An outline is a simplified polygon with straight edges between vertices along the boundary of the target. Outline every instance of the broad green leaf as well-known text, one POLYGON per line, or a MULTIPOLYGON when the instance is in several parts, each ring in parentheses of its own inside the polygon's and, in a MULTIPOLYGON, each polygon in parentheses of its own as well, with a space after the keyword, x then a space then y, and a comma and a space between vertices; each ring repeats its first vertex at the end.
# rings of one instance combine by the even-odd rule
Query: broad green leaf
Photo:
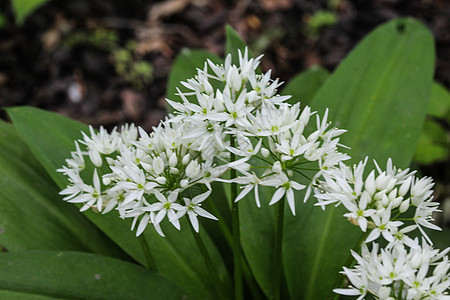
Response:
POLYGON ((330 110, 329 118, 335 126, 349 130, 342 138, 343 143, 351 147, 349 154, 353 157, 353 161, 359 161, 368 155, 383 164, 389 156, 393 159, 395 165, 402 168, 408 167, 413 155, 424 120, 430 97, 434 62, 434 49, 432 35, 422 24, 412 19, 399 19, 390 22, 380 27, 364 39, 352 52, 338 68, 314 98, 311 105, 322 114, 328 106, 330 110))
MULTIPOLYGON (((41 163, 53 179, 61 189, 67 186, 67 178, 56 170, 65 164, 65 159, 70 156, 70 152, 75 150, 74 141, 82 136, 81 131, 87 131, 87 126, 56 114, 30 107, 16 107, 14 108, 8 108, 7 111, 16 129, 31 151, 41 163)), ((144 263, 145 259, 139 242, 130 231, 131 223, 127 221, 123 221, 119 219, 117 212, 103 215, 89 210, 83 213, 90 220, 102 231, 132 257, 139 262, 144 263)))
POLYGON ((186 299, 189 295, 174 283, 161 276, 134 264, 98 255, 75 252, 32 251, 17 253, 0 253, 0 289, 12 292, 22 292, 37 296, 61 298, 70 299, 186 299))
MULTIPOLYGON (((230 25, 226 25, 225 29, 226 33, 226 39, 225 54, 231 54, 234 61, 236 62, 236 61, 238 57, 238 50, 240 50, 243 54, 247 46, 246 44, 239 35, 230 25)), ((248 52, 249 58, 253 56, 251 51, 248 48, 248 52)))
POLYGON ((0 290, 0 299, 7 300, 62 300, 62 298, 51 297, 33 294, 30 294, 26 292, 21 292, 4 290, 0 290))
POLYGON ((444 160, 448 158, 450 149, 450 144, 449 139, 447 136, 447 132, 437 122, 431 121, 426 121, 422 132, 420 136, 414 157, 415 161, 422 164, 429 164, 435 162, 444 160))
MULTIPOLYGON (((388 157, 392 157, 395 165, 402 168, 409 166, 423 123, 430 95, 434 62, 433 38, 429 31, 418 22, 410 19, 398 19, 383 25, 367 36, 347 57, 325 83, 312 100, 311 106, 321 114, 329 107, 329 119, 334 125, 349 130, 342 138, 342 143, 352 148, 348 152, 353 158, 349 163, 355 163, 366 156, 377 159, 380 165, 384 166, 388 157)), ((338 273, 350 254, 349 249, 353 247, 361 234, 359 228, 350 224, 343 216, 343 208, 330 207, 325 211, 313 206, 314 200, 310 200, 306 205, 298 204, 296 217, 288 216, 285 224, 284 265, 291 298, 308 299, 326 299, 335 284, 338 273)))
POLYGON ((287 102, 293 104, 299 102, 303 105, 309 105, 313 97, 329 76, 329 72, 325 69, 321 67, 315 66, 308 70, 301 73, 297 75, 293 78, 286 84, 282 90, 282 95, 293 95, 287 102))
POLYGON ((73 206, 69 206, 62 202, 58 194, 59 190, 43 169, 16 132, 13 126, 4 122, 0 122, 0 244, 9 251, 37 250, 71 250, 90 251, 114 256, 123 253, 112 244, 106 243, 102 241, 103 234, 87 220, 84 216, 79 214, 73 206))
POLYGON ((445 87, 435 81, 432 86, 431 99, 428 108, 428 114, 434 117, 439 118, 447 118, 450 122, 450 93, 445 87))
POLYGON ((249 265, 256 280, 267 297, 270 298, 272 284, 273 254, 273 246, 275 242, 275 238, 276 230, 275 226, 276 222, 275 211, 276 205, 269 207, 270 197, 274 191, 266 187, 262 187, 260 193, 261 208, 257 208, 254 198, 254 193, 252 192, 239 202, 239 207, 240 223, 242 247, 249 265))
POLYGON ((177 57, 173 65, 169 76, 166 94, 167 98, 173 101, 181 101, 180 97, 177 94, 177 87, 183 92, 188 91, 180 82, 194 77, 197 73, 197 68, 203 69, 206 61, 208 59, 215 63, 221 63, 222 59, 215 55, 207 51, 201 50, 196 50, 184 49, 177 57))
MULTIPOLYGON (((66 187, 67 178, 55 170, 63 165, 65 160, 74 149, 74 140, 81 137, 80 130, 86 130, 87 126, 53 113, 29 107, 8 108, 8 113, 20 135, 60 188, 66 187)), ((177 283, 191 294, 200 298, 205 299, 212 297, 210 279, 205 268, 203 259, 201 258, 194 240, 186 224, 182 233, 178 232, 171 227, 167 228, 167 238, 161 238, 150 225, 144 234, 157 265, 159 273, 177 283)), ((131 230, 131 220, 122 220, 115 211, 103 215, 87 210, 84 214, 99 228, 121 248, 139 263, 146 265, 146 259, 140 243, 131 230)), ((221 276, 225 283, 229 282, 228 275, 218 252, 206 234, 206 232, 202 232, 205 242, 210 250, 212 258, 221 276)))
POLYGON ((22 25, 29 14, 30 14, 39 7, 45 4, 49 0, 11 0, 11 3, 17 24, 22 25))

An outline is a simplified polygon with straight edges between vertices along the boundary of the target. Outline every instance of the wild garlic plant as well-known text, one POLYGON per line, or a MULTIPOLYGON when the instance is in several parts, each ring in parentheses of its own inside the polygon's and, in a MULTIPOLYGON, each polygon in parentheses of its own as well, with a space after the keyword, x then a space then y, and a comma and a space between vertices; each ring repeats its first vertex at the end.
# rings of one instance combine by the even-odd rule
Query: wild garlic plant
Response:
MULTIPOLYGON (((351 157, 341 151, 340 136, 346 130, 330 127, 327 110, 322 118, 309 107, 285 103, 291 96, 280 96, 277 91, 281 84, 278 79, 272 80, 270 71, 259 75, 257 70, 261 57, 249 58, 247 50, 238 53, 238 62, 233 64, 231 55, 227 56, 222 66, 207 60, 194 78, 181 82, 185 91, 177 90, 181 101, 166 100, 173 110, 150 134, 130 124, 108 133, 102 127, 97 133, 90 126, 90 135, 83 133, 83 138, 75 142, 75 150, 60 171, 68 177, 70 183, 61 193, 67 202, 82 203, 81 212, 90 208, 104 214, 116 209, 121 218, 131 218, 138 237, 150 223, 160 235, 165 236, 160 224, 167 221, 180 231, 180 219, 187 216, 194 232, 200 232, 198 217, 219 220, 201 206, 212 193, 212 182, 229 183, 231 187, 235 292, 236 299, 242 299, 242 279, 238 203, 253 191, 257 207, 261 206, 259 191, 261 187, 271 187, 270 205, 280 202, 277 223, 277 239, 274 252, 274 295, 280 296, 282 233, 285 201, 294 216, 299 197, 295 192, 305 190, 302 200, 307 201, 312 192, 322 208, 329 204, 342 205, 349 211, 343 214, 366 234, 362 243, 362 255, 352 252, 358 263, 354 270, 344 266, 344 272, 353 286, 348 289, 336 289, 335 293, 364 297, 369 292, 379 299, 439 299, 448 288, 450 263, 445 255, 450 249, 439 252, 430 248, 431 241, 422 228, 440 229, 431 222, 433 213, 437 211, 437 203, 432 201, 432 180, 428 178, 417 179, 411 171, 394 168, 390 159, 384 172, 377 166, 365 179, 364 174, 368 158, 351 168, 343 163, 351 157), (389 243, 378 255, 379 245, 374 243, 370 253, 366 244, 382 237, 389 243), (408 232, 418 229, 426 240, 421 245, 408 232), (442 258, 434 270, 437 275, 427 277, 429 268, 442 258)), ((216 274, 210 269, 211 276, 217 278, 216 274)))

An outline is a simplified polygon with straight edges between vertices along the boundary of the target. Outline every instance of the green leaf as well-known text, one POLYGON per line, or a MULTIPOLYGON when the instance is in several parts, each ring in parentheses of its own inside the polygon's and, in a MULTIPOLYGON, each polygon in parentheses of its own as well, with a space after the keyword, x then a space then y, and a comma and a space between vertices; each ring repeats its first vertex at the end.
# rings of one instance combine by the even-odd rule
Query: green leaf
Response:
POLYGON ((430 97, 434 62, 434 49, 432 35, 422 24, 412 19, 398 19, 381 26, 364 39, 352 52, 338 68, 314 98, 311 105, 322 114, 326 107, 330 108, 329 118, 336 126, 349 130, 342 138, 343 143, 351 147, 349 153, 354 162, 358 161, 369 155, 381 163, 385 162, 388 156, 392 158, 396 166, 404 168, 408 167, 413 155, 424 120, 426 111, 430 97))
POLYGON ((276 220, 274 207, 269 206, 270 199, 269 195, 273 195, 273 190, 266 187, 261 187, 260 194, 261 207, 259 209, 256 205, 253 192, 249 193, 244 199, 239 202, 239 209, 240 223, 242 247, 246 258, 257 282, 266 296, 270 298, 272 284, 273 256, 273 246, 275 242, 276 227, 275 229, 276 220))
MULTIPOLYGON (((433 38, 429 31, 420 23, 411 19, 398 19, 383 25, 367 36, 347 57, 325 83, 312 100, 311 106, 322 114, 329 107, 329 119, 334 125, 349 130, 342 138, 342 143, 352 148, 348 152, 353 158, 350 163, 355 163, 366 156, 377 159, 380 165, 384 165, 388 157, 392 157, 395 166, 406 168, 410 164, 421 129, 430 96, 434 62, 433 38)), ((353 247, 361 234, 359 228, 350 224, 343 216, 343 207, 330 207, 325 211, 313 206, 314 200, 310 200, 306 205, 298 204, 296 217, 287 216, 285 225, 284 264, 290 294, 292 298, 307 299, 326 299, 333 287, 339 272, 350 254, 349 249, 353 247)))
POLYGON ((90 251, 115 256, 124 254, 112 244, 102 243, 102 235, 84 216, 79 214, 73 206, 69 206, 62 202, 58 193, 58 189, 17 134, 13 126, 4 122, 0 122, 0 245, 11 251, 17 251, 41 249, 56 250, 71 250, 90 251))
POLYGON ((293 104, 299 102, 303 105, 308 105, 316 93, 327 79, 329 76, 329 72, 325 69, 321 67, 315 66, 310 69, 299 74, 292 78, 286 85, 283 89, 282 92, 283 95, 293 95, 287 102, 293 104))
POLYGON ((49 0, 11 0, 11 3, 13 11, 15 15, 15 19, 17 24, 22 25, 29 14, 30 14, 34 11, 39 7, 45 4, 49 0))
MULTIPOLYGON (((225 29, 226 33, 226 42, 225 51, 226 55, 231 54, 233 59, 237 59, 238 55, 238 50, 240 50, 243 54, 247 46, 240 36, 230 25, 226 25, 225 29)), ((249 57, 253 56, 252 52, 248 49, 248 53, 249 57)))
POLYGON ((27 292, 18 292, 14 291, 0 290, 0 299, 7 300, 59 300, 63 298, 61 298, 51 297, 26 293, 27 292))
POLYGON ((432 86, 431 99, 428 107, 428 111, 427 111, 429 115, 438 118, 447 118, 450 122, 450 93, 445 87, 435 81, 432 86))
POLYGON ((219 57, 207 51, 201 50, 196 50, 184 49, 177 57, 173 65, 169 76, 166 94, 167 98, 173 101, 181 101, 180 97, 176 95, 177 93, 177 87, 183 92, 189 91, 179 82, 185 81, 189 78, 194 77, 197 73, 197 68, 203 69, 205 63, 207 59, 211 60, 212 62, 217 64, 222 63, 222 59, 219 57))
POLYGON ((426 121, 422 132, 420 136, 414 157, 415 161, 422 164, 429 164, 435 162, 444 160, 448 158, 450 146, 449 138, 447 137, 447 133, 437 122, 431 121, 426 121))
MULTIPOLYGON (((67 185, 67 178, 55 170, 63 165, 65 160, 74 149, 74 140, 81 137, 80 130, 86 130, 87 126, 54 113, 49 112, 30 107, 16 107, 7 109, 9 115, 19 133, 28 146, 61 189, 67 185)), ((164 228, 167 238, 161 238, 150 225, 144 234, 157 265, 159 273, 177 283, 192 295, 202 299, 211 298, 214 293, 211 289, 210 279, 207 274, 204 262, 199 253, 194 239, 188 229, 180 233, 171 227, 164 228)), ((113 211, 103 215, 89 210, 84 213, 92 222, 121 248, 139 263, 146 265, 146 259, 140 243, 131 230, 131 220, 124 220, 120 219, 117 212, 113 211)), ((229 285, 229 276, 217 250, 204 231, 202 235, 224 283, 229 285)), ((187 229, 186 223, 183 227, 187 229)))
POLYGON ((18 253, 0 253, 0 289, 4 291, 29 293, 38 296, 34 299, 46 299, 46 297, 57 297, 69 299, 186 299, 187 293, 170 281, 163 277, 134 264, 93 254, 74 252, 33 251, 18 253))

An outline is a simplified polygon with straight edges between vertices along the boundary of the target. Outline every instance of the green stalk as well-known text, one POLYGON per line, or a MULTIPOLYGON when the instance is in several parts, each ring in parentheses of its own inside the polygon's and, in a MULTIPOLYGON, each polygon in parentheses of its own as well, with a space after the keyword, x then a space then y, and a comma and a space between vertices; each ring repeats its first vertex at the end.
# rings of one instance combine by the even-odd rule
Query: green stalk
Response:
MULTIPOLYGON (((250 291, 252 295, 252 299, 262 299, 261 293, 257 284, 251 273, 250 269, 244 257, 241 257, 241 266, 244 278, 248 285, 250 291)), ((229 229, 214 202, 208 197, 208 204, 211 211, 219 220, 219 227, 230 249, 233 249, 233 237, 229 229)))
POLYGON ((143 233, 139 236, 139 240, 141 244, 147 264, 147 267, 149 270, 157 272, 157 268, 153 257, 149 248, 147 242, 145 238, 144 233, 143 233))
MULTIPOLYGON (((243 300, 243 282, 242 278, 241 257, 240 231, 239 216, 239 210, 238 203, 233 200, 237 197, 237 183, 231 183, 232 215, 232 224, 233 246, 234 275, 235 300, 243 300)), ((231 179, 237 178, 236 170, 231 168, 231 179)), ((234 136, 230 136, 230 146, 233 147, 235 146, 234 136)), ((230 157, 231 162, 235 161, 235 154, 231 152, 230 157)))
MULTIPOLYGON (((337 278, 332 290, 330 292, 328 299, 332 299, 337 300, 340 296, 332 291, 333 289, 341 287, 345 284, 346 280, 346 279, 345 275, 341 274, 337 277, 337 278)), ((363 232, 355 245, 352 249, 354 251, 358 253, 359 253, 361 248, 362 244, 369 234, 371 232, 368 230, 365 232, 363 232)), ((352 254, 350 253, 345 264, 344 265, 345 267, 350 268, 354 265, 355 260, 352 254)))
POLYGON ((189 223, 189 226, 193 235, 198 248, 205 261, 205 262, 209 275, 211 278, 214 285, 214 289, 217 293, 219 295, 217 295, 219 299, 226 299, 225 294, 218 275, 215 268, 211 258, 208 253, 205 245, 200 235, 196 232, 191 223, 189 223))
POLYGON ((274 247, 273 261, 272 284, 272 288, 271 299, 275 300, 279 300, 281 296, 281 288, 282 266, 282 247, 283 231, 285 203, 286 196, 283 196, 278 205, 277 227, 275 244, 274 247))

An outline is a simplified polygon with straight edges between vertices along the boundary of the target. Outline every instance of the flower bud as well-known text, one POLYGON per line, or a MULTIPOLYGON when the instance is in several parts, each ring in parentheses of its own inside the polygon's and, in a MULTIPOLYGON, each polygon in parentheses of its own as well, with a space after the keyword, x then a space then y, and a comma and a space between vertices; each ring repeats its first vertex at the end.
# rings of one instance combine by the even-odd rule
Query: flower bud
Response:
POLYGON ((369 193, 371 196, 375 194, 376 189, 374 177, 374 171, 372 171, 367 178, 365 182, 365 188, 369 193))
POLYGON ((382 205, 385 207, 387 207, 389 204, 389 198, 384 194, 383 193, 381 200, 382 205))
POLYGON ((392 190, 388 195, 389 200, 392 201, 397 197, 397 190, 396 188, 392 190))
POLYGON ((403 201, 400 206, 399 208, 399 212, 402 213, 406 212, 410 206, 410 200, 408 199, 404 201, 403 201))
POLYGON ((101 167, 102 165, 102 159, 98 151, 94 149, 90 149, 89 152, 89 157, 93 164, 97 167, 101 167))
POLYGON ((272 171, 276 173, 281 173, 282 169, 281 163, 278 161, 277 161, 273 164, 272 171))
POLYGON ((264 158, 267 158, 270 154, 269 150, 265 148, 261 148, 261 153, 264 158))
POLYGON ((175 153, 173 153, 170 155, 169 162, 169 166, 171 167, 175 167, 177 165, 178 161, 177 157, 175 153))
POLYGON ((187 165, 190 161, 190 155, 189 153, 185 155, 182 159, 182 163, 183 165, 187 165))
POLYGON ((102 181, 105 186, 109 185, 111 182, 112 181, 111 178, 107 177, 102 177, 102 181))
POLYGON ((396 197, 398 198, 393 198, 395 199, 391 200, 391 204, 392 208, 396 208, 396 207, 400 206, 404 198, 402 197, 396 197))
POLYGON ((162 158, 160 157, 158 157, 154 159, 152 165, 153 163, 153 168, 154 172, 158 175, 162 173, 164 170, 164 162, 162 158))
POLYGON ((168 180, 164 177, 160 176, 161 177, 157 177, 155 180, 156 182, 162 185, 166 183, 167 181, 168 180))
POLYGON ((190 178, 194 178, 198 176, 200 171, 200 167, 196 160, 194 160, 190 162, 186 168, 185 173, 186 171, 186 176, 190 178))
POLYGON ((377 177, 375 181, 376 187, 378 190, 382 190, 386 189, 387 186, 389 182, 390 177, 388 176, 387 176, 384 172, 377 177))
POLYGON ((184 179, 180 181, 180 185, 182 188, 186 188, 189 184, 189 181, 185 179, 184 179))
POLYGON ((403 196, 408 192, 411 182, 412 177, 411 176, 407 178, 402 184, 399 189, 399 195, 403 196))

